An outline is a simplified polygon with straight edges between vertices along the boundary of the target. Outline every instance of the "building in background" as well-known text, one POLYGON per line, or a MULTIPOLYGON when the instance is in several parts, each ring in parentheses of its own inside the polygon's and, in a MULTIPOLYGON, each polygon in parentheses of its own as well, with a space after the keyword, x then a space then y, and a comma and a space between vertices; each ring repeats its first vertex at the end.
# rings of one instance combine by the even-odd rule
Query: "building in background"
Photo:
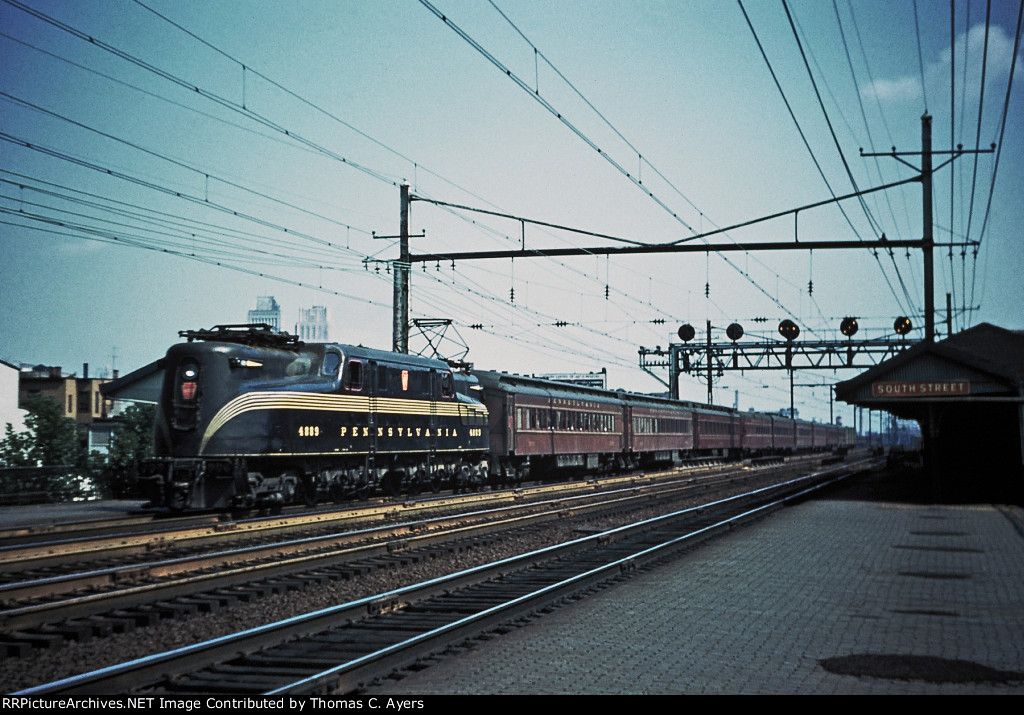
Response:
POLYGON ((325 342, 329 341, 328 332, 327 308, 323 306, 314 306, 308 309, 300 309, 298 321, 295 332, 299 339, 305 342, 325 342))
POLYGON ((14 432, 22 432, 25 428, 24 419, 26 412, 19 407, 19 367, 10 363, 0 360, 0 438, 2 440, 6 424, 11 424, 14 432))
POLYGON ((275 331, 280 331, 281 325, 281 311, 279 305, 273 296, 258 296, 255 310, 248 310, 248 323, 261 323, 269 325, 275 331))
POLYGON ((73 374, 65 374, 59 366, 38 365, 28 370, 20 370, 19 375, 19 403, 23 403, 30 394, 42 394, 62 405, 66 417, 73 419, 79 424, 90 425, 95 421, 108 418, 113 402, 104 398, 100 392, 99 386, 111 380, 104 378, 89 378, 89 363, 83 363, 83 376, 79 377, 73 374))

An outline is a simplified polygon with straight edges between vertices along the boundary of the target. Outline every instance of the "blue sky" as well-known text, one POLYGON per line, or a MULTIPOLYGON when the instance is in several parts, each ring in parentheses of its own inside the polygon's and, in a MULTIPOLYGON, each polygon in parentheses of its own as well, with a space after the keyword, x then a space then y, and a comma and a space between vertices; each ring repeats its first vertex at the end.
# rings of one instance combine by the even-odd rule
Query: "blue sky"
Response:
MULTIPOLYGON (((961 157, 935 174, 935 238, 982 241, 977 256, 936 249, 936 320, 944 327, 945 293, 953 294, 955 330, 983 322, 1024 329, 1020 199, 1024 184, 1020 53, 1000 139, 1019 3, 992 2, 984 64, 986 4, 919 1, 913 2, 713 0, 573 1, 204 2, 111 0, 88 2, 0 2, 0 209, 0 360, 127 372, 160 356, 182 330, 243 321, 259 295, 275 295, 290 328, 302 307, 327 305, 334 341, 391 347, 391 280, 385 265, 363 261, 397 257, 391 236, 398 232, 398 184, 408 180, 414 194, 648 243, 672 241, 854 191, 844 160, 860 190, 910 177, 915 172, 892 158, 863 159, 858 151, 920 150, 922 113, 932 114, 934 150, 1001 143, 993 192, 994 154, 961 157)), ((855 315, 869 338, 890 334, 894 317, 907 313, 922 327, 923 282, 920 251, 879 256, 862 250, 698 255, 499 260, 415 266, 412 317, 452 318, 478 367, 528 373, 609 370, 610 385, 655 392, 661 386, 637 367, 637 348, 668 345, 681 323, 743 324, 749 336, 774 337, 778 320, 792 317, 809 337, 834 338, 842 316, 855 315)), ((742 243, 787 240, 919 239, 922 191, 912 184, 854 201, 764 223, 712 239, 742 243)), ((523 239, 520 223, 413 202, 413 253, 516 248, 523 239)), ((716 401, 764 410, 789 406, 788 383, 780 374, 726 374, 716 386, 716 401)), ((598 239, 528 225, 524 242, 531 248, 605 245, 598 239)), ((828 418, 827 388, 799 388, 796 404, 804 416, 828 418)), ((831 383, 852 373, 799 372, 797 383, 831 383)), ((683 396, 703 400, 705 385, 686 379, 683 396)))

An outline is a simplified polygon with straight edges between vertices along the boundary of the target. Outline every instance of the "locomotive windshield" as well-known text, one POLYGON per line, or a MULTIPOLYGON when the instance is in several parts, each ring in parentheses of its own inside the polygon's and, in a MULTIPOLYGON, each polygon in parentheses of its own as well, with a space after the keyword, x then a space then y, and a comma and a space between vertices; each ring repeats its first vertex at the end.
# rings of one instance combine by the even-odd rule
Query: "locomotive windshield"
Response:
POLYGON ((328 351, 325 355, 322 368, 322 374, 329 376, 337 376, 338 371, 342 361, 341 354, 333 351, 328 351))

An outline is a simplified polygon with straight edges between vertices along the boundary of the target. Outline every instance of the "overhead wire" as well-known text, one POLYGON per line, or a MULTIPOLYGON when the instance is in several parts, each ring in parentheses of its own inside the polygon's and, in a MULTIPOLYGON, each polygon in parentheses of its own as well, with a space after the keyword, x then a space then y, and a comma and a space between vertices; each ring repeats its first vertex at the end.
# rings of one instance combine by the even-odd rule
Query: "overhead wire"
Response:
MULTIPOLYGON (((438 18, 550 113, 607 162, 692 233, 699 236, 698 231, 689 224, 662 199, 655 195, 640 179, 625 168, 607 152, 601 149, 594 140, 589 137, 546 99, 541 94, 538 88, 531 88, 527 83, 460 27, 427 0, 419 1, 438 18)), ((718 257, 758 288, 762 293, 788 314, 796 315, 780 303, 778 296, 773 296, 756 283, 748 273, 742 270, 728 257, 723 255, 718 257)), ((537 56, 541 56, 539 51, 518 28, 513 25, 517 32, 535 51, 537 56)), ((500 14, 511 24, 506 15, 499 10, 500 14)), ((572 87, 573 91, 582 96, 576 88, 572 87)), ((546 63, 553 67, 549 60, 544 58, 546 63)), ((588 105, 594 107, 589 101, 583 98, 588 105)), ((635 151, 631 144, 626 142, 628 146, 635 151)), ((598 112, 602 120, 608 121, 598 112)), ((622 134, 612 127, 616 134, 622 134)), ((643 162, 651 166, 649 160, 643 162)), ((556 69, 559 75, 565 77, 556 69)))
MULTIPOLYGON (((123 58, 133 62, 148 69, 155 69, 148 63, 146 63, 138 59, 116 50, 111 46, 101 43, 101 46, 109 51, 114 51, 114 55, 115 54, 123 58)), ((66 31, 68 31, 77 36, 82 36, 76 32, 71 28, 63 23, 57 22, 45 17, 40 17, 42 19, 49 21, 53 24, 66 31)), ((220 103, 233 108, 238 109, 232 103, 228 102, 222 98, 217 97, 211 93, 206 93, 206 96, 215 98, 215 99, 220 101, 220 103)), ((168 73, 163 73, 157 70, 157 73, 166 78, 172 79, 172 81, 179 79, 174 77, 168 73)), ((269 126, 279 131, 283 130, 275 124, 266 122, 263 122, 264 125, 269 126)), ((122 178, 130 178, 125 175, 118 174, 117 172, 112 172, 108 171, 107 173, 112 175, 119 176, 122 178)), ((253 116, 254 113, 250 111, 242 112, 247 116, 253 116)), ((271 80, 267 80, 280 87, 284 90, 286 88, 271 80)), ((284 131, 290 137, 295 137, 294 133, 284 131)), ((304 234, 292 231, 292 235, 306 235, 304 234)), ((18 7, 26 9, 18 3, 11 3, 18 7)), ((113 139, 117 140, 117 138, 107 134, 106 136, 113 139)), ((79 123, 75 123, 84 128, 91 129, 79 123)), ((28 148, 35 148, 40 151, 43 148, 39 148, 32 146, 28 148)), ((9 98, 15 101, 19 101, 17 98, 11 97, 9 98)), ((40 111, 46 111, 41 108, 33 107, 40 111)), ((138 147, 137 145, 133 145, 137 148, 146 151, 142 147, 138 147)), ((182 81, 178 80, 177 83, 182 85, 182 81)), ((233 212, 233 215, 239 215, 238 212, 233 212)), ((365 133, 360 132, 363 136, 367 136, 369 138, 365 133)), ((194 199, 197 197, 188 197, 184 197, 185 198, 190 198, 194 199)), ((316 146, 309 143, 306 144, 310 146, 316 146)), ((50 113, 56 116, 61 116, 54 113, 50 113)), ((160 158, 168 159, 166 157, 160 156, 160 158)), ((180 192, 175 192, 176 194, 180 196, 180 192)), ((351 228, 351 226, 346 225, 346 228, 351 228)), ((61 157, 66 159, 69 157, 65 156, 61 157)), ((150 184, 150 188, 154 188, 154 186, 150 184)), ((188 33, 190 34, 195 37, 194 33, 188 33)), ((64 117, 59 117, 66 120, 68 119, 64 117)), ((244 188, 248 191, 248 187, 241 187, 244 188)), ((352 126, 346 123, 345 122, 346 126, 352 126)), ((333 118, 337 119, 338 118, 331 115, 333 118)), ((194 167, 187 167, 193 169, 194 171, 194 167)), ((32 13, 37 15, 38 18, 39 15, 35 13, 32 13)), ((294 93, 289 92, 289 93, 294 95, 294 93)), ((203 43, 208 45, 210 43, 203 43)), ((312 103, 307 102, 308 105, 312 103)), ((336 156, 335 156, 335 158, 341 158, 336 156)), ((265 196, 265 198, 270 198, 268 197, 265 196)), ((27 145, 29 143, 24 143, 27 145)), ((379 142, 375 142, 379 144, 379 142)))
MULTIPOLYGON (((1018 54, 1020 50, 1022 30, 1022 21, 1024 21, 1024 0, 1020 0, 1018 7, 1018 13, 1013 50, 1010 57, 1010 67, 999 130, 998 140, 994 142, 997 147, 992 171, 989 191, 982 226, 979 232, 978 239, 979 244, 983 241, 985 236, 991 209, 992 201, 995 191, 995 183, 1004 143, 1006 123, 1009 112, 1009 106, 1018 54)), ((974 304, 975 285, 972 279, 970 304, 974 304)), ((987 270, 987 260, 985 266, 987 270)))
POLYGON ((304 282, 286 278, 208 258, 190 255, 180 251, 135 244, 132 239, 96 230, 89 230, 78 233, 67 233, 45 228, 15 223, 8 221, 0 221, 0 224, 15 226, 26 229, 41 231, 57 235, 119 243, 197 261, 218 267, 262 278, 357 301, 376 307, 391 309, 390 304, 379 303, 363 296, 356 296, 304 282))
MULTIPOLYGON (((797 31, 793 18, 786 0, 781 1, 794 36, 798 48, 819 105, 834 144, 848 178, 855 192, 861 192, 858 184, 847 161, 819 91, 797 31)), ((877 238, 880 232, 880 227, 868 208, 863 196, 858 195, 858 199, 862 209, 877 238)), ((902 289, 909 306, 913 301, 908 291, 891 250, 889 255, 895 269, 897 279, 902 289)), ((854 233, 860 238, 855 228, 854 233)))
MULTIPOLYGON (((252 72, 264 80, 310 107, 338 122, 379 146, 412 163, 411 159, 360 130, 319 106, 265 75, 250 68, 252 72)), ((143 3, 136 0, 138 4, 208 47, 241 66, 246 67, 242 62, 172 20, 148 7, 143 3)), ((447 182, 460 188, 452 182, 447 182)))
MULTIPOLYGON (((806 148, 834 200, 835 194, 818 160, 810 146, 809 142, 798 120, 775 72, 754 27, 743 5, 742 0, 738 0, 739 5, 745 19, 763 59, 789 113, 806 148)), ((883 268, 881 272, 898 304, 900 299, 883 268)), ((853 225, 852 221, 840 205, 840 210, 854 234, 861 238, 853 225)), ((881 265, 877 255, 877 251, 872 251, 874 256, 881 270, 881 265)))
POLYGON ((923 54, 921 38, 917 0, 913 0, 913 11, 917 52, 920 76, 925 113, 927 113, 928 103, 923 58, 923 54))
MULTIPOLYGON (((982 64, 976 126, 976 135, 974 148, 979 150, 982 126, 987 70, 989 43, 989 32, 991 20, 991 0, 987 0, 986 5, 985 28, 982 56, 982 64)), ((970 241, 974 210, 974 204, 978 170, 979 155, 976 151, 974 155, 970 195, 970 201, 967 220, 966 238, 970 241)), ((967 312, 967 292, 964 255, 967 247, 963 247, 962 252, 961 294, 965 319, 967 312)))
POLYGON ((0 131, 0 141, 4 141, 113 177, 217 211, 320 244, 320 245, 342 247, 334 242, 314 236, 306 232, 296 230, 256 216, 239 211, 201 196, 197 196, 187 192, 173 189, 142 178, 83 159, 50 147, 46 147, 0 131))

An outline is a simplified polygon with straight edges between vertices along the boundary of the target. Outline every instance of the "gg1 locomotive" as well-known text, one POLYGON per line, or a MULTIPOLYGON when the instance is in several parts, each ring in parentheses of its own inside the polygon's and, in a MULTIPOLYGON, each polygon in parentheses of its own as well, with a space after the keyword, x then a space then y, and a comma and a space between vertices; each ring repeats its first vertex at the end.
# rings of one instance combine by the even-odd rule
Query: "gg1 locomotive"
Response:
POLYGON ((477 382, 469 375, 454 373, 445 362, 348 345, 300 343, 294 336, 273 332, 269 326, 232 325, 179 333, 189 341, 171 347, 163 360, 163 383, 156 416, 154 458, 139 464, 139 484, 151 504, 180 509, 224 509, 271 508, 296 501, 311 504, 326 494, 339 501, 380 490, 391 494, 443 486, 459 487, 487 481, 487 410, 476 395, 477 382))
POLYGON ((138 484, 152 505, 178 509, 276 509, 288 503, 314 504, 321 499, 364 498, 372 493, 398 494, 508 484, 554 475, 575 476, 674 463, 700 455, 736 456, 845 449, 853 445, 853 430, 770 415, 494 372, 456 370, 439 360, 334 343, 306 343, 264 325, 229 325, 178 333, 188 341, 171 347, 162 361, 163 382, 156 416, 154 458, 139 464, 138 484))

